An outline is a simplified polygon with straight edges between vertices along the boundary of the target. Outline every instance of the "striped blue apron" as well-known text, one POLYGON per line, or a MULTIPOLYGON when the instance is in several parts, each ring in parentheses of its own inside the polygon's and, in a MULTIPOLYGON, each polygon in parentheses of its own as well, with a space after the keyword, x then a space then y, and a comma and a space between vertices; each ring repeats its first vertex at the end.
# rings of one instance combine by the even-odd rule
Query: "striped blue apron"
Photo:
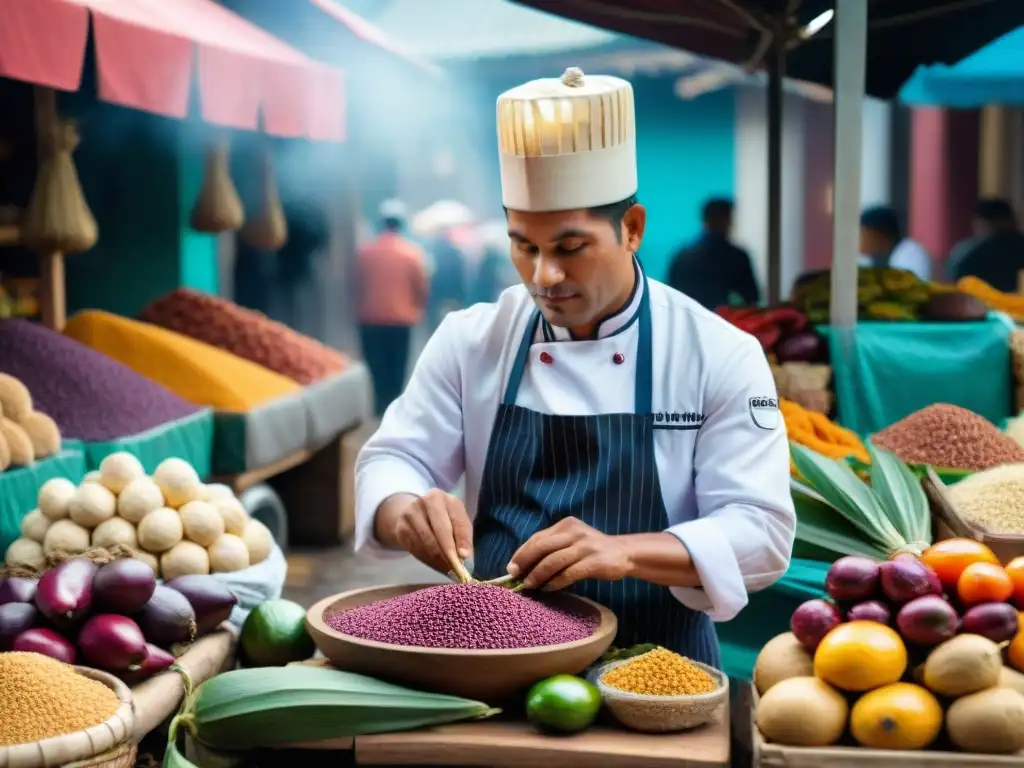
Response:
MULTIPOLYGON (((609 535, 661 532, 669 526, 655 459, 652 375, 651 315, 647 279, 639 310, 639 335, 634 413, 617 413, 586 416, 564 416, 539 413, 514 404, 540 319, 539 310, 532 315, 519 347, 502 402, 497 412, 482 478, 475 528, 474 568, 480 579, 502 576, 514 552, 534 534, 571 515, 609 535)), ((653 642, 720 669, 720 652, 714 625, 705 613, 691 610, 678 601, 666 587, 628 578, 618 581, 585 580, 570 589, 612 609, 619 619, 617 647, 653 642)))

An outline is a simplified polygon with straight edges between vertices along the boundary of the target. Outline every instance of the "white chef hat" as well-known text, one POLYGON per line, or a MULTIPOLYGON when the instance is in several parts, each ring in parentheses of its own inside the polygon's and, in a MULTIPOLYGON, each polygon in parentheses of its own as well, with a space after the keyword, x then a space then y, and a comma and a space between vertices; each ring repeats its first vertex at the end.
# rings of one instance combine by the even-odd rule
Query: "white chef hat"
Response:
POLYGON ((637 183, 634 100, 632 87, 627 81, 611 76, 585 76, 579 68, 571 67, 561 77, 534 80, 505 92, 497 99, 497 125, 503 204, 513 210, 535 212, 588 208, 619 202, 637 193, 637 183))
POLYGON ((408 215, 408 209, 403 201, 392 198, 383 201, 379 207, 378 212, 380 219, 390 219, 404 221, 408 215))

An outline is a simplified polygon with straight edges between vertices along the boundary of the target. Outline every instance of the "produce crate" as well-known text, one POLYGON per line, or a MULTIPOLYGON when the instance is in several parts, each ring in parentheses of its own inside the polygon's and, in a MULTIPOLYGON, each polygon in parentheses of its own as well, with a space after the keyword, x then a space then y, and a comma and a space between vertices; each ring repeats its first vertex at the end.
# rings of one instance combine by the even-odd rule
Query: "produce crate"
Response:
POLYGON ((1024 536, 1018 535, 989 533, 970 523, 958 512, 950 497, 946 486, 934 470, 928 468, 922 483, 930 504, 935 525, 935 541, 958 537, 969 538, 987 544, 1004 565, 1019 556, 1024 555, 1024 536))
POLYGON ((64 477, 78 484, 87 471, 86 458, 81 446, 73 441, 66 441, 60 453, 38 461, 27 467, 12 468, 0 473, 0 552, 4 551, 10 543, 19 537, 22 520, 36 506, 39 489, 43 483, 53 478, 64 477))
POLYGON ((758 697, 755 689, 753 695, 753 704, 750 711, 753 752, 753 768, 875 768, 886 765, 907 768, 993 768, 1011 767, 1024 768, 1024 752, 1013 755, 988 755, 936 750, 911 751, 870 749, 853 746, 841 746, 814 748, 785 746, 768 742, 757 728, 755 715, 758 697))

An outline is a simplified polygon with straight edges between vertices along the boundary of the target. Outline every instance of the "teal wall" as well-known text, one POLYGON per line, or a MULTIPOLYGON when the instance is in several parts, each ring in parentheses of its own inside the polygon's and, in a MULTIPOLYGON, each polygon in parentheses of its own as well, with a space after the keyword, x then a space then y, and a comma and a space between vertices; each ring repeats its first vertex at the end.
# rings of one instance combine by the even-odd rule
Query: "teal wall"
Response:
MULTIPOLYGON (((735 154, 735 95, 732 89, 719 90, 694 100, 681 100, 674 95, 674 76, 653 78, 632 77, 635 95, 638 141, 639 199, 648 211, 648 225, 641 251, 641 258, 649 274, 656 279, 665 278, 673 254, 700 232, 700 204, 710 196, 734 196, 735 154)), ((459 101, 461 126, 470 126, 472 140, 479 144, 479 156, 493 161, 470 171, 484 176, 485 201, 468 201, 487 215, 500 216, 500 187, 497 164, 497 144, 494 125, 494 101, 499 93, 523 81, 522 72, 513 72, 461 89, 472 95, 459 101)))
POLYGON ((185 123, 96 102, 81 117, 82 140, 75 157, 83 190, 96 218, 101 238, 91 251, 66 257, 68 314, 81 309, 97 308, 128 316, 136 315, 148 302, 179 286, 186 285, 210 292, 217 292, 217 238, 192 232, 188 227, 188 215, 202 179, 201 143, 194 128, 185 123))
POLYGON ((639 197, 648 212, 648 225, 641 252, 645 269, 655 279, 664 279, 672 256, 680 247, 700 232, 700 206, 709 196, 733 196, 735 165, 735 101, 732 89, 718 91, 691 101, 679 100, 672 92, 672 77, 634 81, 637 114, 639 197))
POLYGON ((197 232, 191 229, 189 222, 191 210, 202 184, 204 172, 204 161, 201 143, 184 137, 179 141, 178 172, 180 181, 178 202, 180 245, 179 255, 180 285, 197 289, 212 294, 217 294, 219 287, 219 263, 218 240, 216 236, 197 232))

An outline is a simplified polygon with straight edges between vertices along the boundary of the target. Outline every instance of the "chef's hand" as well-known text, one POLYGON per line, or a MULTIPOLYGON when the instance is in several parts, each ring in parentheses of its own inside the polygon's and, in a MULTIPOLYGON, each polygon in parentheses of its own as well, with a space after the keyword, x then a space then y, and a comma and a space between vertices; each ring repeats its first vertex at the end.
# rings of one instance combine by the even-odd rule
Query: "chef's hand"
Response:
POLYGON ((400 547, 425 564, 441 573, 448 573, 453 569, 445 553, 456 552, 462 562, 472 554, 472 525, 463 503, 456 497, 435 488, 421 497, 414 497, 396 511, 393 524, 394 536, 400 547))
POLYGON ((509 575, 523 578, 526 589, 544 588, 551 590, 563 589, 583 579, 618 580, 628 575, 631 566, 630 557, 618 537, 605 534, 575 518, 569 517, 532 536, 513 556, 508 567, 509 575))

